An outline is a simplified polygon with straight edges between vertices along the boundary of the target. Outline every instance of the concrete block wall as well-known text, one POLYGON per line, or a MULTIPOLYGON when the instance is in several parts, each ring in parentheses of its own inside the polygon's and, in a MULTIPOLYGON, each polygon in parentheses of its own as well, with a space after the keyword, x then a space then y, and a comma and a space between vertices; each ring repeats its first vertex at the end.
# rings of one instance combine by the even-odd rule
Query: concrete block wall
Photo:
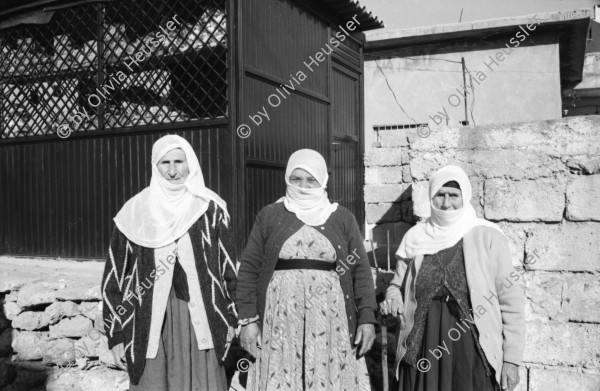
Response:
MULTIPOLYGON (((575 388, 579 391, 600 391, 600 116, 566 118, 561 120, 476 127, 441 127, 433 129, 428 137, 420 137, 414 129, 378 131, 378 143, 366 146, 365 165, 365 197, 368 234, 379 248, 394 253, 403 235, 413 224, 429 216, 428 178, 437 169, 447 164, 456 164, 466 170, 473 186, 473 204, 479 216, 498 223, 509 238, 514 266, 522 270, 522 281, 527 299, 527 340, 519 390, 528 391, 559 391, 575 388), (387 231, 390 231, 390 249, 385 249, 387 231)), ((379 264, 384 265, 382 254, 378 253, 379 264)))

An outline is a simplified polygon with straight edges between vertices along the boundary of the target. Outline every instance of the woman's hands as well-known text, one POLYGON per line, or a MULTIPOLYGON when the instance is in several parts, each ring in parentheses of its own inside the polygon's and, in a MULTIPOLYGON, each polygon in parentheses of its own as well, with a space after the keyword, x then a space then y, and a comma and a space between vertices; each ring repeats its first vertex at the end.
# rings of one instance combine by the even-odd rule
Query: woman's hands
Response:
POLYGON ((114 365, 117 367, 125 371, 127 371, 127 365, 125 357, 125 352, 123 343, 120 343, 116 345, 111 349, 114 365))
POLYGON ((242 347, 254 357, 257 358, 257 349, 260 349, 262 345, 262 341, 261 332, 259 327, 257 323, 251 323, 242 327, 240 335, 240 343, 242 347))
POLYGON ((504 390, 511 391, 516 387, 520 380, 518 370, 518 366, 514 364, 508 362, 504 362, 502 367, 501 376, 501 389, 504 390))
POLYGON ((395 317, 400 315, 402 311, 401 310, 401 304, 399 300, 395 299, 387 299, 380 303, 380 311, 382 315, 390 315, 395 317))
POLYGON ((359 356, 362 356, 368 352, 371 348, 375 340, 375 329, 373 324, 363 324, 358 326, 355 342, 356 345, 361 344, 361 347, 359 352, 359 356))

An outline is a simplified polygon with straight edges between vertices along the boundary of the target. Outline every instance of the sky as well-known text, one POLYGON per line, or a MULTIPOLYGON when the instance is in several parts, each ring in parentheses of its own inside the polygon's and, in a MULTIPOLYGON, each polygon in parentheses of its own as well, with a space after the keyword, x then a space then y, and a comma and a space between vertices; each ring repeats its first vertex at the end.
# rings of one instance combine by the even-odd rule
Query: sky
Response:
POLYGON ((400 29, 452 23, 458 23, 463 9, 462 21, 474 21, 487 19, 500 18, 538 13, 585 8, 591 8, 595 5, 600 5, 600 0, 359 0, 360 4, 364 6, 386 24, 386 30, 400 29))

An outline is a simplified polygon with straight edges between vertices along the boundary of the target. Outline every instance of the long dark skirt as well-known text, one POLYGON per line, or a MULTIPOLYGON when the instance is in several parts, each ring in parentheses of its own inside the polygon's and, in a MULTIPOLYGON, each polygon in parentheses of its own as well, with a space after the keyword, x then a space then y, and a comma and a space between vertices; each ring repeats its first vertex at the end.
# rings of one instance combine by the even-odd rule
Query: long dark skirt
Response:
POLYGON ((451 314, 448 303, 440 300, 433 300, 429 309, 421 349, 420 359, 417 363, 417 367, 408 364, 403 361, 400 366, 399 391, 498 391, 493 371, 490 367, 491 375, 487 376, 483 361, 477 349, 471 328, 475 326, 467 321, 461 322, 451 314))
POLYGON ((138 385, 130 385, 130 391, 227 391, 227 382, 224 368, 220 365, 214 350, 198 350, 196 336, 190 318, 187 302, 178 299, 172 288, 170 295, 162 330, 157 357, 153 359, 147 359, 143 373, 138 385))

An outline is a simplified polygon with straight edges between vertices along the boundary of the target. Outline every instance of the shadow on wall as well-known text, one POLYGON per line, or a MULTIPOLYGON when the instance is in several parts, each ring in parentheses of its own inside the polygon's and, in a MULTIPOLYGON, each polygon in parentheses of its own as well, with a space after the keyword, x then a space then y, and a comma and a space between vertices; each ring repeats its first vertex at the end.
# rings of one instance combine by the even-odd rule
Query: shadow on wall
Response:
MULTIPOLYGON (((412 204, 405 201, 411 199, 412 185, 400 193, 394 203, 394 207, 387 211, 379 220, 376 227, 372 230, 371 237, 366 240, 367 253, 375 281, 376 297, 378 304, 385 299, 385 292, 394 274, 396 266, 396 259, 395 254, 405 233, 419 220, 413 215, 412 204), (397 221, 398 214, 393 208, 401 208, 401 221, 397 221)), ((373 390, 383 390, 383 364, 387 359, 387 370, 389 389, 397 389, 398 385, 395 378, 394 365, 397 342, 396 338, 399 325, 396 318, 383 318, 378 314, 379 323, 376 327, 376 339, 371 350, 366 357, 367 365, 373 390), (384 347, 383 338, 385 332, 387 342, 387 355, 383 354, 384 347)))

